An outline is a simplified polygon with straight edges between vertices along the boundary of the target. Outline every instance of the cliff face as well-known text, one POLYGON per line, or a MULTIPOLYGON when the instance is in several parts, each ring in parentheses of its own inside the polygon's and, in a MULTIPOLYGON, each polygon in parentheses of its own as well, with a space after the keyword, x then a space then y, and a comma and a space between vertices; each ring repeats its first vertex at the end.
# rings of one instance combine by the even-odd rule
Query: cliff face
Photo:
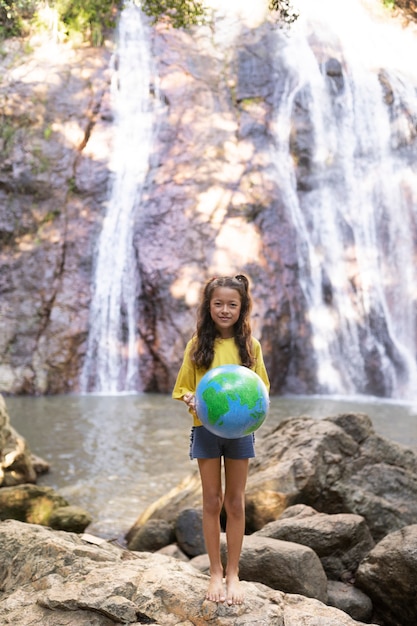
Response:
POLYGON ((87 329, 92 259, 95 238, 102 214, 102 204, 106 197, 111 116, 108 109, 109 51, 85 49, 76 50, 60 45, 44 44, 27 51, 24 42, 8 41, 2 59, 1 107, 0 216, 0 386, 3 391, 14 393, 52 393, 76 388, 79 365, 87 329))
MULTIPOLYGON (((209 28, 190 33, 160 29, 153 32, 153 48, 160 80, 160 95, 164 104, 159 113, 157 142, 152 155, 145 196, 135 221, 135 241, 141 284, 137 295, 140 311, 142 389, 166 391, 171 387, 186 339, 193 330, 196 300, 201 283, 211 274, 244 271, 251 276, 256 304, 255 333, 263 339, 275 390, 282 386, 289 368, 291 343, 297 343, 289 328, 303 313, 297 303, 296 260, 291 242, 291 226, 279 218, 280 205, 277 184, 269 174, 271 106, 276 77, 272 60, 275 45, 269 23, 242 33, 238 46, 215 41, 209 28)), ((2 115, 0 182, 1 291, 0 378, 2 391, 12 393, 55 393, 77 390, 86 345, 94 252, 109 187, 109 163, 112 141, 109 50, 73 49, 60 45, 43 44, 28 52, 17 42, 11 42, 2 63, 6 79, 1 85, 2 115)))
POLYGON ((155 42, 156 55, 159 60, 160 89, 166 104, 161 114, 159 134, 150 182, 136 226, 136 238, 143 294, 140 298, 140 332, 146 347, 141 362, 141 377, 147 389, 169 389, 185 343, 195 325, 195 309, 201 285, 209 276, 244 272, 250 276, 256 305, 254 323, 255 335, 262 339, 274 390, 282 388, 292 368, 308 387, 312 374, 302 300, 297 277, 297 263, 292 226, 286 217, 274 168, 273 103, 279 78, 275 64, 276 42, 271 24, 264 23, 254 29, 242 29, 234 41, 218 43, 209 31, 200 31, 199 36, 170 31, 158 33, 155 42), (297 329, 304 328, 304 338, 300 343, 297 329))
MULTIPOLYGON (((277 102, 283 101, 283 69, 278 61, 284 38, 267 19, 255 25, 217 24, 216 29, 200 28, 189 33, 157 27, 151 33, 155 72, 161 102, 155 120, 157 133, 143 195, 132 226, 138 275, 135 298, 138 309, 140 366, 138 390, 169 392, 173 384, 185 344, 194 329, 196 305, 201 284, 210 276, 228 273, 245 273, 250 277, 255 304, 254 333, 262 342, 273 392, 317 392, 317 373, 305 294, 300 283, 299 237, 285 204, 282 181, 276 172, 277 102)), ((110 49, 72 49, 63 45, 41 44, 28 51, 18 42, 10 42, 1 62, 4 79, 0 85, 1 110, 0 209, 0 386, 1 392, 39 394, 78 391, 86 350, 92 290, 94 255, 111 183, 110 157, 114 140, 110 91, 110 49)), ((302 93, 292 104, 291 128, 281 129, 289 135, 296 187, 300 193, 311 191, 311 148, 314 137, 302 93)), ((323 63, 332 92, 339 92, 342 68, 328 54, 323 63)), ((323 299, 332 300, 323 277, 323 299)))

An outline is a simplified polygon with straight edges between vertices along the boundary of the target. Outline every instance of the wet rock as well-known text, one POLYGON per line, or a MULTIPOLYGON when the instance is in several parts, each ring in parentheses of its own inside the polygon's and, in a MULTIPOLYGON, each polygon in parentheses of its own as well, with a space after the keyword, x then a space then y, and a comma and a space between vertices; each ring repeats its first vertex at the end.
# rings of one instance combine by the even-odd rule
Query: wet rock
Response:
MULTIPOLYGON (((195 295, 206 273, 228 272, 237 267, 251 277, 257 304, 256 335, 264 340, 265 358, 270 369, 272 390, 313 391, 315 379, 308 338, 310 333, 299 285, 293 226, 282 201, 280 187, 273 175, 273 100, 280 81, 276 63, 277 29, 268 19, 254 28, 242 28, 236 40, 217 42, 210 27, 186 32, 160 27, 151 32, 159 104, 155 124, 159 131, 152 152, 141 206, 133 218, 134 243, 139 279, 135 296, 139 306, 138 348, 141 355, 139 377, 143 391, 170 392, 186 340, 193 332, 195 295)), ((110 56, 113 46, 96 50, 89 48, 74 49, 57 43, 51 56, 48 45, 34 45, 29 53, 22 41, 17 51, 4 44, 0 96, 8 137, 0 135, 2 158, 0 165, 0 289, 4 314, 0 319, 0 388, 11 394, 65 393, 78 390, 86 351, 94 256, 110 187, 114 113, 110 96, 110 56), (32 83, 24 79, 28 74, 37 76, 32 83)))

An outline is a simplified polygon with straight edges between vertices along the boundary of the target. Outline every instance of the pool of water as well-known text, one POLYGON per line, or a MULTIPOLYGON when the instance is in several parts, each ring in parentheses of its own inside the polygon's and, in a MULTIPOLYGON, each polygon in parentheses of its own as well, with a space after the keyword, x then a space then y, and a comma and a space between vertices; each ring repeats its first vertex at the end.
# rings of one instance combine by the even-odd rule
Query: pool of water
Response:
MULTIPOLYGON (((182 403, 160 394, 112 395, 75 395, 44 397, 15 397, 5 398, 12 425, 27 441, 31 451, 49 462, 52 470, 39 479, 39 484, 51 486, 59 491, 71 504, 81 506, 92 514, 94 521, 87 531, 108 538, 121 538, 144 509, 196 468, 195 462, 189 461, 188 452, 191 419, 182 403)), ((307 415, 318 419, 343 412, 364 412, 370 416, 378 433, 417 451, 417 404, 402 404, 374 398, 297 397, 272 397, 268 423, 279 423, 283 418, 307 415)))

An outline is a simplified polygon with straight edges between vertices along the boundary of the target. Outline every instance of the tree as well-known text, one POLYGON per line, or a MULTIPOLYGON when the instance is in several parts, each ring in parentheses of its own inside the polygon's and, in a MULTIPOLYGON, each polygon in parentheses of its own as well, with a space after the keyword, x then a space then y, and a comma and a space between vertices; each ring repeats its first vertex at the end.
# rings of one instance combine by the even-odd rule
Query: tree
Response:
POLYGON ((168 20, 171 25, 175 28, 187 28, 193 25, 203 24, 206 20, 207 10, 203 3, 198 0, 141 0, 140 4, 145 14, 152 18, 153 23, 161 20, 168 20))
POLYGON ((270 10, 276 13, 277 17, 277 21, 285 23, 290 24, 297 20, 299 15, 297 11, 295 11, 291 4, 290 0, 270 0, 269 7, 270 10))

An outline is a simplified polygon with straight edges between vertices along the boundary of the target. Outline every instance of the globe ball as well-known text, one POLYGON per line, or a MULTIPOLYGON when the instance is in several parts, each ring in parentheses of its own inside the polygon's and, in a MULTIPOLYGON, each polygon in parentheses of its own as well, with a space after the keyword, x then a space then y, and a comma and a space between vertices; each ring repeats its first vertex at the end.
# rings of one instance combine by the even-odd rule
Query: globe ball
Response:
POLYGON ((196 412, 203 425, 211 432, 221 437, 230 439, 242 437, 256 431, 266 419, 269 406, 269 396, 267 388, 261 378, 253 371, 246 367, 238 365, 225 365, 211 369, 203 377, 196 388, 196 412))

